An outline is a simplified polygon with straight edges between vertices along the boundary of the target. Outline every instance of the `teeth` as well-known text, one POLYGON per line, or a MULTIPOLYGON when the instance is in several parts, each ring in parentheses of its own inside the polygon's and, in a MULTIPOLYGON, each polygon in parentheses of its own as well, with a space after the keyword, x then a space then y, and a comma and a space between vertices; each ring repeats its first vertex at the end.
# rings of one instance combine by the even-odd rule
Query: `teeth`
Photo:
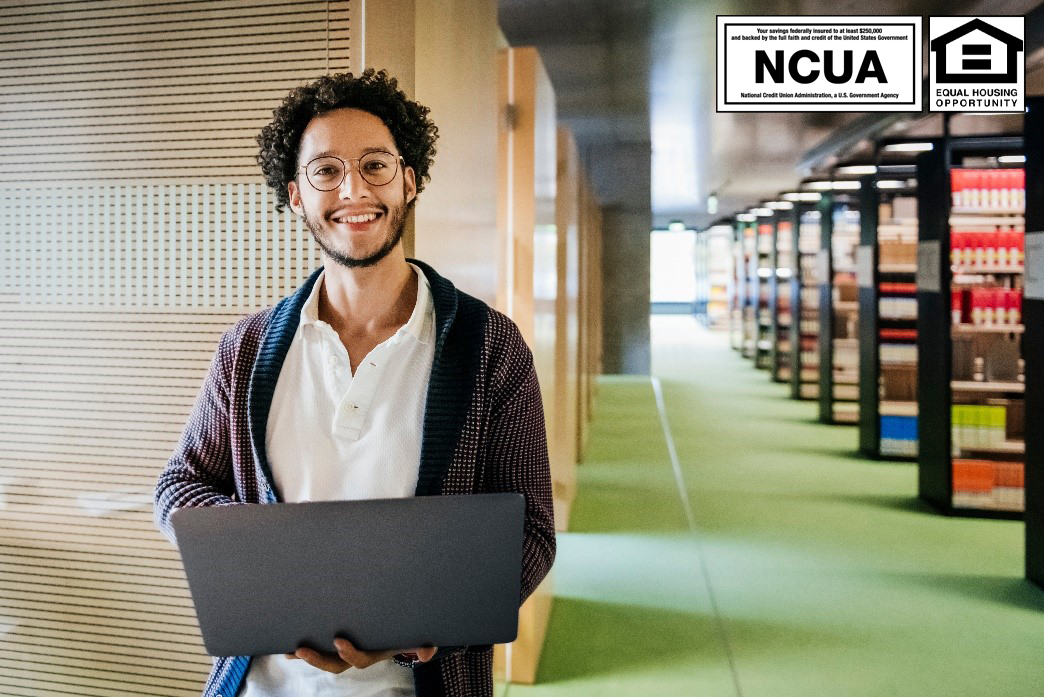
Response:
POLYGON ((333 219, 340 223, 348 222, 349 223, 360 223, 369 222, 376 219, 377 215, 376 213, 371 213, 367 214, 350 216, 344 216, 333 219))

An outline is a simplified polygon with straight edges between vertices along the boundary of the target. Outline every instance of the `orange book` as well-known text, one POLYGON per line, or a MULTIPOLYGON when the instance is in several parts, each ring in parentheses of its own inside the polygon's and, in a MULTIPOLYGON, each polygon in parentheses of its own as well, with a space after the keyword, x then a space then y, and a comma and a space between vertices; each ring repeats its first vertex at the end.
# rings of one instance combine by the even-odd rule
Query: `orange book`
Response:
POLYGON ((993 490, 997 478, 996 463, 980 460, 954 459, 953 464, 953 492, 988 493, 993 490))

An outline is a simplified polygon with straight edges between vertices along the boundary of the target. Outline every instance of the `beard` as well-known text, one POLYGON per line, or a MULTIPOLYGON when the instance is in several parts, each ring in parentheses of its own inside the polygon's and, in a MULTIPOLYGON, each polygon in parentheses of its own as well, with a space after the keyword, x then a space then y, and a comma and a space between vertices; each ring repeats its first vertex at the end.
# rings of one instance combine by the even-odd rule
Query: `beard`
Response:
POLYGON ((402 238, 405 230, 406 214, 406 207, 397 206, 391 211, 386 206, 383 215, 388 218, 390 233, 384 242, 377 250, 365 257, 352 257, 341 251, 334 249, 331 239, 327 239, 320 220, 306 212, 304 216, 304 221, 316 242, 327 258, 338 264, 347 268, 363 268, 373 266, 385 258, 396 246, 402 238))

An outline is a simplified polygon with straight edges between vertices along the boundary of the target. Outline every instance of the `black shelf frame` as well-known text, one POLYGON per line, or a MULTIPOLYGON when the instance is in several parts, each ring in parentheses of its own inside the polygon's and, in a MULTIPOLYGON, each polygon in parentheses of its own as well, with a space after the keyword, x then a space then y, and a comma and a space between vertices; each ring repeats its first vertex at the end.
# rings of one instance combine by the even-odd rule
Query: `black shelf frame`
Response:
MULTIPOLYGON (((918 496, 941 513, 961 517, 1021 520, 1025 516, 1022 512, 955 507, 953 503, 952 414, 952 363, 950 227, 951 202, 950 169, 955 158, 1023 153, 1024 144, 1021 136, 975 136, 943 139, 942 145, 917 157, 918 243, 917 301, 918 305, 918 496), (928 253, 933 247, 937 253, 928 253)), ((1024 337, 1021 343, 1024 352, 1029 337, 1024 337)), ((1027 438, 1032 429, 1026 428, 1027 438)), ((1024 325, 1029 323, 1024 314, 1024 325)))
MULTIPOLYGON (((877 174, 862 176, 859 194, 860 220, 860 245, 871 258, 870 274, 866 278, 858 279, 859 325, 858 333, 859 351, 859 451, 872 459, 915 461, 917 457, 888 454, 883 456, 881 446, 880 395, 881 391, 880 334, 883 321, 880 315, 880 284, 884 281, 910 282, 915 274, 909 274, 910 278, 902 278, 905 274, 883 274, 880 269, 880 250, 878 237, 879 219, 879 206, 885 197, 878 188, 877 182, 883 179, 911 178, 916 176, 916 166, 912 164, 883 164, 879 162, 877 174)), ((914 196, 915 189, 906 188, 895 191, 914 196)))
MULTIPOLYGON (((1038 428, 1044 421, 1044 299, 1024 294, 1022 312, 1025 329, 1022 342, 1023 358, 1025 362, 1025 404, 1026 424, 1037 424, 1037 428, 1025 428, 1025 516, 1026 578, 1044 588, 1044 429, 1038 428)), ((1044 97, 1026 97, 1027 110, 1024 118, 1026 187, 1025 231, 1029 233, 1044 231, 1044 119, 1044 97)), ((1044 262, 1044 258, 1030 258, 1030 246, 1027 245, 1026 268, 1039 268, 1044 262)))
POLYGON ((790 395, 792 399, 811 401, 816 398, 806 398, 801 395, 803 365, 801 341, 802 309, 802 280, 808 264, 816 264, 815 259, 803 259, 800 247, 801 219, 805 214, 817 209, 817 205, 806 201, 796 202, 790 216, 792 229, 792 243, 793 247, 792 260, 791 293, 791 310, 792 318, 790 338, 791 342, 791 368, 790 395))
POLYGON ((877 239, 879 216, 880 194, 876 186, 877 176, 869 175, 861 178, 859 197, 860 221, 860 247, 870 249, 872 256, 872 269, 868 286, 858 277, 859 327, 858 332, 859 354, 859 448, 862 453, 874 458, 880 458, 880 403, 879 294, 879 250, 877 239))

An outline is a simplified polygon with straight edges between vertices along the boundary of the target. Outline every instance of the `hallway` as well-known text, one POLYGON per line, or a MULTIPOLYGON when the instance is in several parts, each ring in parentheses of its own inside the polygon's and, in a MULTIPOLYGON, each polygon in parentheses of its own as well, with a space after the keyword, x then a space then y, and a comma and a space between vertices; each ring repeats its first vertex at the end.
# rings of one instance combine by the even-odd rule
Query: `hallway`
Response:
POLYGON ((790 401, 785 386, 772 383, 728 348, 725 335, 705 331, 691 317, 669 316, 652 320, 654 378, 602 377, 588 455, 579 470, 579 486, 569 533, 561 535, 554 573, 556 598, 537 687, 515 685, 497 691, 514 697, 690 695, 758 697, 912 695, 949 697, 1040 695, 1044 689, 1044 592, 1023 580, 1023 528, 1020 522, 947 518, 931 512, 916 499, 916 464, 865 460, 856 454, 856 429, 816 423, 814 404, 790 401), (661 386, 666 430, 658 406, 657 391, 661 386))

